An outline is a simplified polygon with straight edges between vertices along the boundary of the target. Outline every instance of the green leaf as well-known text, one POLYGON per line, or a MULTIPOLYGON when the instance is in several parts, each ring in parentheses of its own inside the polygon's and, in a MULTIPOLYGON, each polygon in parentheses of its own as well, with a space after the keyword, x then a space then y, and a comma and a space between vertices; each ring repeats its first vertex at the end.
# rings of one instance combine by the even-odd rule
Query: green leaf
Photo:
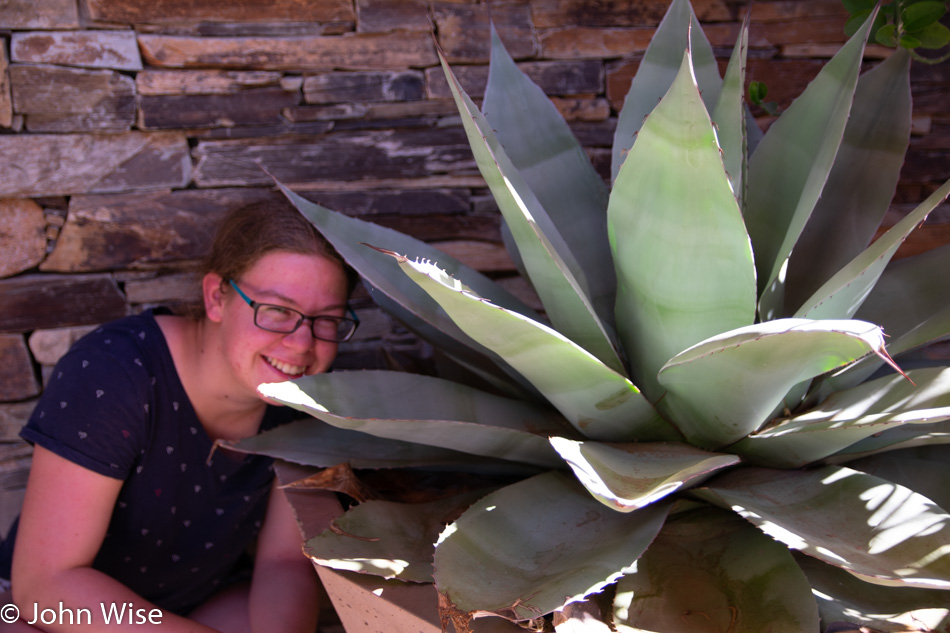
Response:
POLYGON ((876 30, 875 37, 876 42, 885 46, 894 47, 898 45, 896 25, 892 24, 888 24, 876 30))
POLYGON ((614 606, 615 619, 620 632, 649 631, 708 631, 794 633, 819 630, 818 613, 809 584, 787 549, 728 512, 709 507, 671 518, 640 560, 635 571, 625 576, 618 582, 614 606))
POLYGON ((713 449, 738 441, 763 425, 789 390, 800 382, 846 364, 871 352, 880 353, 884 346, 883 334, 876 325, 859 321, 779 319, 722 333, 686 350, 669 361, 660 371, 659 381, 669 391, 658 405, 692 444, 713 449))
POLYGON ((446 523, 489 491, 476 491, 430 502, 409 504, 377 500, 364 501, 333 521, 330 528, 304 543, 304 553, 316 563, 331 568, 421 583, 432 583, 434 544, 446 523))
POLYGON ((760 294, 760 316, 764 321, 782 316, 783 285, 780 274, 824 188, 840 145, 851 107, 868 31, 873 21, 869 18, 862 29, 845 44, 801 94, 771 126, 749 161, 749 180, 744 217, 753 246, 760 294))
POLYGON ((918 2, 904 6, 901 10, 901 22, 904 30, 911 33, 921 30, 935 23, 943 17, 947 10, 944 2, 931 0, 927 1, 918 2))
POLYGON ((618 279, 617 324, 637 382, 653 400, 663 394, 656 380, 656 372, 671 357, 691 345, 720 332, 753 323, 755 311, 755 283, 751 249, 739 209, 723 166, 715 133, 693 79, 688 53, 683 56, 680 73, 664 98, 646 120, 616 180, 608 207, 608 224, 618 279))
POLYGON ((278 181, 278 186, 291 202, 331 243, 337 251, 361 276, 364 281, 418 318, 417 322, 428 324, 421 334, 439 333, 438 343, 446 343, 453 352, 475 358, 484 365, 492 359, 478 356, 488 353, 459 330, 432 299, 407 279, 391 259, 362 244, 367 243, 383 244, 415 256, 436 259, 445 269, 458 275, 480 294, 498 304, 533 318, 537 318, 536 312, 485 276, 448 255, 421 241, 391 229, 340 214, 310 201, 295 193, 278 181))
POLYGON ((418 467, 443 468, 450 466, 465 470, 486 462, 485 458, 472 456, 466 453, 413 443, 375 437, 362 432, 338 428, 315 419, 309 418, 293 422, 239 441, 220 444, 224 448, 241 452, 260 454, 300 464, 322 468, 348 463, 354 468, 371 469, 418 467))
POLYGON ((393 253, 407 275, 433 296, 468 334, 499 355, 530 382, 586 437, 605 441, 648 440, 673 440, 682 438, 656 412, 652 406, 629 380, 559 333, 542 324, 487 302, 431 264, 410 261, 393 253))
POLYGON ((585 275, 592 303, 601 319, 612 323, 615 279, 612 263, 604 254, 608 249, 606 223, 607 187, 561 114, 544 92, 521 71, 505 49, 497 32, 492 25, 492 48, 488 79, 482 110, 511 161, 535 195, 585 275))
POLYGON ((908 34, 903 34, 900 39, 900 46, 906 49, 911 50, 920 46, 921 45, 921 41, 915 37, 908 34))
POLYGON ((738 513, 774 538, 801 552, 842 568, 862 579, 878 584, 950 589, 950 556, 945 545, 950 541, 950 515, 927 498, 897 484, 847 468, 828 466, 804 471, 747 468, 717 477, 708 487, 694 490, 694 494, 738 513), (833 529, 829 529, 829 517, 834 517, 833 529))
POLYGON ((767 85, 763 82, 757 81, 751 81, 749 84, 749 93, 750 101, 754 104, 758 104, 762 102, 767 95, 768 91, 767 85))
POLYGON ((591 301, 590 289, 585 274, 532 190, 512 163, 488 122, 461 88, 444 58, 440 57, 445 74, 462 117, 462 121, 479 168, 495 199, 518 246, 520 256, 533 286, 538 293, 554 327, 620 373, 624 370, 614 343, 612 334, 600 319, 591 301))
MULTIPOLYGON (((743 87, 745 83, 745 71, 748 43, 748 34, 750 14, 747 13, 724 76, 721 90, 712 115, 723 157, 724 166, 739 207, 742 207, 746 183, 747 157, 746 129, 748 125, 755 125, 754 120, 748 122, 743 95, 743 87)), ((761 98, 765 96, 764 83, 752 82, 762 87, 761 98)))
MULTIPOLYGON (((787 272, 785 304, 790 308, 809 307, 803 304, 820 286, 865 249, 874 237, 894 195, 908 145, 911 125, 910 58, 906 51, 897 50, 887 59, 859 78, 850 115, 838 153, 821 195, 791 255, 787 272)), ((855 312, 841 310, 818 317, 799 311, 795 315, 815 318, 851 318, 855 312)))
POLYGON ((262 384, 257 389, 266 397, 305 412, 333 426, 359 431, 379 437, 419 443, 473 454, 555 468, 562 464, 548 443, 547 436, 571 428, 556 413, 521 401, 496 396, 450 381, 411 373, 373 370, 369 371, 335 372, 307 376, 289 382, 262 384))
POLYGON ((673 0, 646 50, 624 101, 623 107, 619 115, 613 143, 611 181, 615 180, 645 118, 655 108, 657 103, 670 87, 679 70, 685 51, 691 48, 696 77, 707 107, 711 111, 718 98, 721 82, 717 63, 712 48, 703 32, 688 0, 673 0))
POLYGON ((799 555, 796 560, 813 588, 821 619, 830 628, 832 624, 849 623, 853 625, 839 630, 857 631, 862 627, 869 631, 885 633, 905 633, 909 631, 938 631, 950 624, 950 611, 947 607, 947 592, 938 590, 903 587, 885 587, 864 582, 836 567, 807 556, 799 555))
POLYGON ((934 50, 943 48, 950 43, 950 28, 940 23, 933 23, 915 34, 920 42, 919 47, 921 48, 934 50))
POLYGON ((739 458, 733 455, 710 453, 686 444, 654 442, 646 443, 612 444, 593 442, 581 442, 552 436, 551 443, 565 461, 570 465, 578 479, 595 498, 614 510, 629 512, 650 504, 680 489, 699 484, 714 472, 740 462, 739 458))
POLYGON ((909 424, 930 424, 950 418, 950 367, 909 370, 906 376, 887 376, 860 385, 852 389, 834 393, 814 408, 737 442, 730 450, 753 462, 780 468, 797 468, 824 458, 867 437, 893 427, 909 424))
POLYGON ((660 530, 669 510, 668 504, 658 503, 632 513, 616 513, 592 498, 582 486, 566 475, 552 472, 534 477, 499 490, 479 500, 443 532, 435 549, 436 587, 447 603, 463 613, 488 612, 513 620, 536 618, 602 590, 630 569, 660 530))

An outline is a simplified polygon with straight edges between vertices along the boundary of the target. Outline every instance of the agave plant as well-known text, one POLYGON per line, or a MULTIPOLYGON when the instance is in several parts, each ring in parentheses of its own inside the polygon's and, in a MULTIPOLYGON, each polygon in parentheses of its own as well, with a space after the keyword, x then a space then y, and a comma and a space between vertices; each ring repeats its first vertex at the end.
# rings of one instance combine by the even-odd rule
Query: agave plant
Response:
POLYGON ((260 387, 262 394, 315 416, 243 442, 237 447, 323 468, 347 461, 355 468, 415 468, 504 475, 496 487, 416 505, 366 500, 339 517, 334 528, 308 542, 307 553, 319 564, 436 585, 444 620, 466 631, 473 616, 535 622, 597 593, 611 601, 603 620, 620 631, 817 631, 839 620, 899 631, 906 620, 947 631, 950 599, 950 475, 945 444, 950 440, 950 369, 915 352, 950 333, 950 250, 945 247, 917 257, 891 261, 903 239, 950 193, 950 181, 879 238, 872 240, 895 191, 910 131, 909 54, 901 49, 863 75, 859 71, 874 12, 763 136, 742 98, 749 22, 745 22, 723 79, 688 0, 674 0, 640 65, 617 123, 609 188, 548 98, 517 67, 494 32, 488 85, 480 111, 442 62, 479 168, 500 209, 511 254, 544 305, 540 315, 491 280, 420 241, 322 207, 280 187, 361 274, 378 303, 442 353, 454 379, 388 371, 336 372, 260 387))

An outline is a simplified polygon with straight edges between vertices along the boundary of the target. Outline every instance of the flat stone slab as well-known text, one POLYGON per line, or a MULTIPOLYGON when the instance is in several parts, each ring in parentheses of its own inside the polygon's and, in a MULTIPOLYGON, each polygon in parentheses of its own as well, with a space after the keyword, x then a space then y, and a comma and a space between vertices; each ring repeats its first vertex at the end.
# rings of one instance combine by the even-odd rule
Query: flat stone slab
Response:
POLYGON ((182 132, 158 132, 152 133, 130 132, 123 134, 70 134, 0 135, 0 172, 7 176, 0 180, 0 197, 50 196, 185 187, 190 180, 191 163, 187 141, 182 132))
POLYGON ((13 33, 11 41, 11 59, 15 62, 38 63, 137 71, 143 69, 134 31, 32 31, 13 33))

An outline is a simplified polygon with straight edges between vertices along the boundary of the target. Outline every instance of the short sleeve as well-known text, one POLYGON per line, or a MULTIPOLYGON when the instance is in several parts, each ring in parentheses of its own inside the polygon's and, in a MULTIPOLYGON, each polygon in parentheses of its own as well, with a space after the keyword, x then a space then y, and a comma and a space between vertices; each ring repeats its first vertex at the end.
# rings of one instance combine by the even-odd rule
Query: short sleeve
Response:
POLYGON ((21 435, 26 440, 41 446, 68 460, 102 475, 125 480, 147 443, 149 420, 149 400, 151 379, 144 363, 134 349, 128 354, 116 354, 123 346, 121 340, 114 341, 117 349, 101 349, 113 343, 109 338, 76 346, 58 362, 40 399, 21 435))

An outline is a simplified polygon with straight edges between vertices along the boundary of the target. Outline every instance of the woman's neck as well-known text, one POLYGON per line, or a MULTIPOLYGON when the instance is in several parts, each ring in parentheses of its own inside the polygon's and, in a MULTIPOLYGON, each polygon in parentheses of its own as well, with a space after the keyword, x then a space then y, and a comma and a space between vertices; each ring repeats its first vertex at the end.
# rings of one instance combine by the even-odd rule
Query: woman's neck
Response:
POLYGON ((180 380, 198 418, 209 437, 215 440, 234 440, 252 436, 258 432, 267 405, 256 395, 246 395, 229 377, 224 356, 219 349, 220 342, 214 325, 204 320, 195 320, 176 316, 160 315, 155 317, 166 339, 180 380))

